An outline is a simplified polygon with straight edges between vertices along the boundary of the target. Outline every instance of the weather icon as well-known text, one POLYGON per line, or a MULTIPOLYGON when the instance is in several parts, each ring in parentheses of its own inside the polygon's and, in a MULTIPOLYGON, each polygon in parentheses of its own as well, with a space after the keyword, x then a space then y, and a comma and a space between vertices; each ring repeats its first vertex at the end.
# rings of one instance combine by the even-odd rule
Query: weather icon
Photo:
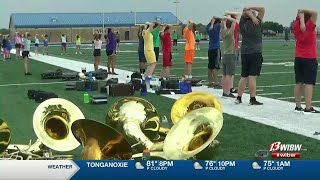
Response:
POLYGON ((144 169, 144 167, 140 162, 136 162, 135 164, 135 168, 138 169, 144 169))
POLYGON ((195 162, 193 166, 194 166, 194 169, 199 170, 204 168, 197 162, 195 162))
POLYGON ((253 162, 252 164, 252 168, 256 170, 261 169, 261 165, 260 167, 259 164, 257 162, 253 162))

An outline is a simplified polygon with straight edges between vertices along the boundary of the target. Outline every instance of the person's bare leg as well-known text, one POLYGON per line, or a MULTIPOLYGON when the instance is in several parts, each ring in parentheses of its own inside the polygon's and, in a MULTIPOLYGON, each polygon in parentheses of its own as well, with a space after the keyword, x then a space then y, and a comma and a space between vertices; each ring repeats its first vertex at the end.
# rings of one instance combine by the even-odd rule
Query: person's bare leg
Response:
POLYGON ((107 69, 109 73, 112 73, 110 69, 111 69, 111 56, 108 56, 107 59, 107 69))
POLYGON ((309 110, 310 110, 311 106, 312 107, 311 103, 312 103, 313 87, 313 85, 305 85, 305 101, 306 109, 309 110))
POLYGON ((301 97, 303 89, 303 84, 301 83, 297 83, 299 84, 296 84, 294 88, 294 92, 296 107, 301 108, 301 97))
POLYGON ((213 74, 213 78, 214 84, 218 85, 219 84, 218 75, 218 70, 217 69, 213 69, 212 72, 213 74))
POLYGON ((111 57, 112 61, 111 59, 111 69, 113 74, 115 74, 116 58, 116 56, 114 55, 112 56, 111 57))
POLYGON ((28 66, 28 57, 24 57, 24 70, 25 74, 28 73, 29 73, 28 66))
POLYGON ((208 74, 207 72, 208 77, 207 75, 208 79, 208 85, 212 85, 213 81, 213 71, 210 69, 208 69, 208 74))
POLYGON ((241 97, 242 97, 243 94, 245 89, 248 82, 248 77, 241 77, 241 78, 238 85, 238 96, 241 97))
POLYGON ((249 89, 250 97, 255 97, 256 95, 256 80, 257 76, 249 76, 249 89))

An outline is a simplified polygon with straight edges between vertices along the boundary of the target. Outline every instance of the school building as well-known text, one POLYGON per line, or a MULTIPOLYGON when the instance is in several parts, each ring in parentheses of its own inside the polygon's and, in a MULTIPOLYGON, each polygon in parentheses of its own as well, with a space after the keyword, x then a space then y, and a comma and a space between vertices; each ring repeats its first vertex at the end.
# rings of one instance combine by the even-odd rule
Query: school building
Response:
POLYGON ((22 33, 29 32, 34 37, 35 33, 40 35, 47 34, 49 37, 49 43, 59 43, 61 40, 61 34, 63 33, 67 35, 68 42, 75 42, 75 38, 76 34, 80 34, 82 43, 88 43, 92 41, 93 37, 93 33, 97 32, 102 34, 106 32, 107 28, 113 28, 115 32, 118 32, 121 41, 134 41, 138 39, 137 36, 138 28, 146 22, 154 22, 156 21, 163 24, 169 24, 173 25, 173 31, 175 29, 181 39, 182 31, 182 23, 172 12, 117 12, 113 13, 15 13, 11 15, 9 27, 10 31, 10 36, 14 39, 16 31, 22 33))

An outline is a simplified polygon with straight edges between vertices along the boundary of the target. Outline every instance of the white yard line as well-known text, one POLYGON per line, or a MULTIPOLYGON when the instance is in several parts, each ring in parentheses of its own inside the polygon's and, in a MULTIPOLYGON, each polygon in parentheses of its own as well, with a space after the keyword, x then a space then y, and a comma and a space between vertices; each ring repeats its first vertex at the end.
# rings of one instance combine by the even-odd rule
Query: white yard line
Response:
POLYGON ((257 95, 262 96, 275 95, 282 95, 282 93, 265 93, 263 94, 259 94, 257 95))
MULTIPOLYGON (((295 99, 295 97, 284 97, 280 98, 276 98, 279 100, 293 99, 295 99)), ((320 117, 319 116, 319 118, 320 118, 320 117)))
MULTIPOLYGON (((257 99, 265 104, 262 106, 248 106, 248 104, 250 97, 247 93, 243 95, 243 103, 235 106, 234 99, 229 99, 221 98, 222 90, 214 89, 203 86, 201 87, 193 87, 193 91, 199 91, 211 93, 213 95, 215 95, 222 105, 224 113, 243 118, 249 120, 281 129, 294 133, 320 140, 320 136, 313 135, 314 132, 319 131, 320 123, 320 115, 316 114, 312 114, 308 115, 306 120, 306 116, 302 114, 298 114, 294 113, 295 104, 290 102, 282 101, 265 97, 257 96, 257 99)), ((89 71, 93 70, 93 65, 88 63, 81 62, 60 58, 48 56, 40 56, 38 57, 34 56, 34 53, 31 53, 33 59, 42 62, 76 71, 81 71, 81 68, 85 68, 89 71)), ((116 72, 120 75, 116 76, 119 80, 119 82, 125 82, 126 76, 131 74, 133 72, 117 69, 116 68, 116 72)), ((180 98, 183 95, 162 95, 169 98, 176 99, 180 98)), ((101 66, 102 69, 107 67, 101 66)), ((149 91, 152 93, 154 91, 149 91)))
POLYGON ((43 85, 58 84, 62 84, 67 82, 63 82, 59 81, 61 82, 54 82, 40 83, 23 83, 9 84, 0 84, 0 87, 4 87, 15 86, 21 86, 36 85, 43 85))

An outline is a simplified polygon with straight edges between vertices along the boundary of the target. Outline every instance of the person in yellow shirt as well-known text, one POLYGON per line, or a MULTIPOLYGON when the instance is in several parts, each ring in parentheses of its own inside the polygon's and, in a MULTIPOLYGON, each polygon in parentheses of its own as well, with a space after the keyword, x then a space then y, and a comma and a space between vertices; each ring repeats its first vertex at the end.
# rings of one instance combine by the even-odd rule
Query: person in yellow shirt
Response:
POLYGON ((77 33, 76 38, 76 54, 83 54, 80 52, 81 44, 81 38, 77 33))
POLYGON ((186 79, 192 79, 192 65, 194 61, 195 51, 195 34, 196 26, 192 21, 188 21, 188 23, 186 27, 184 28, 183 33, 184 36, 186 40, 184 58, 185 67, 184 70, 184 74, 186 79))
POLYGON ((148 65, 147 69, 145 73, 145 82, 148 86, 149 85, 153 74, 156 67, 156 58, 154 50, 153 39, 152 31, 153 31, 154 24, 152 23, 147 22, 145 25, 145 27, 142 34, 143 35, 144 43, 144 52, 148 65))

